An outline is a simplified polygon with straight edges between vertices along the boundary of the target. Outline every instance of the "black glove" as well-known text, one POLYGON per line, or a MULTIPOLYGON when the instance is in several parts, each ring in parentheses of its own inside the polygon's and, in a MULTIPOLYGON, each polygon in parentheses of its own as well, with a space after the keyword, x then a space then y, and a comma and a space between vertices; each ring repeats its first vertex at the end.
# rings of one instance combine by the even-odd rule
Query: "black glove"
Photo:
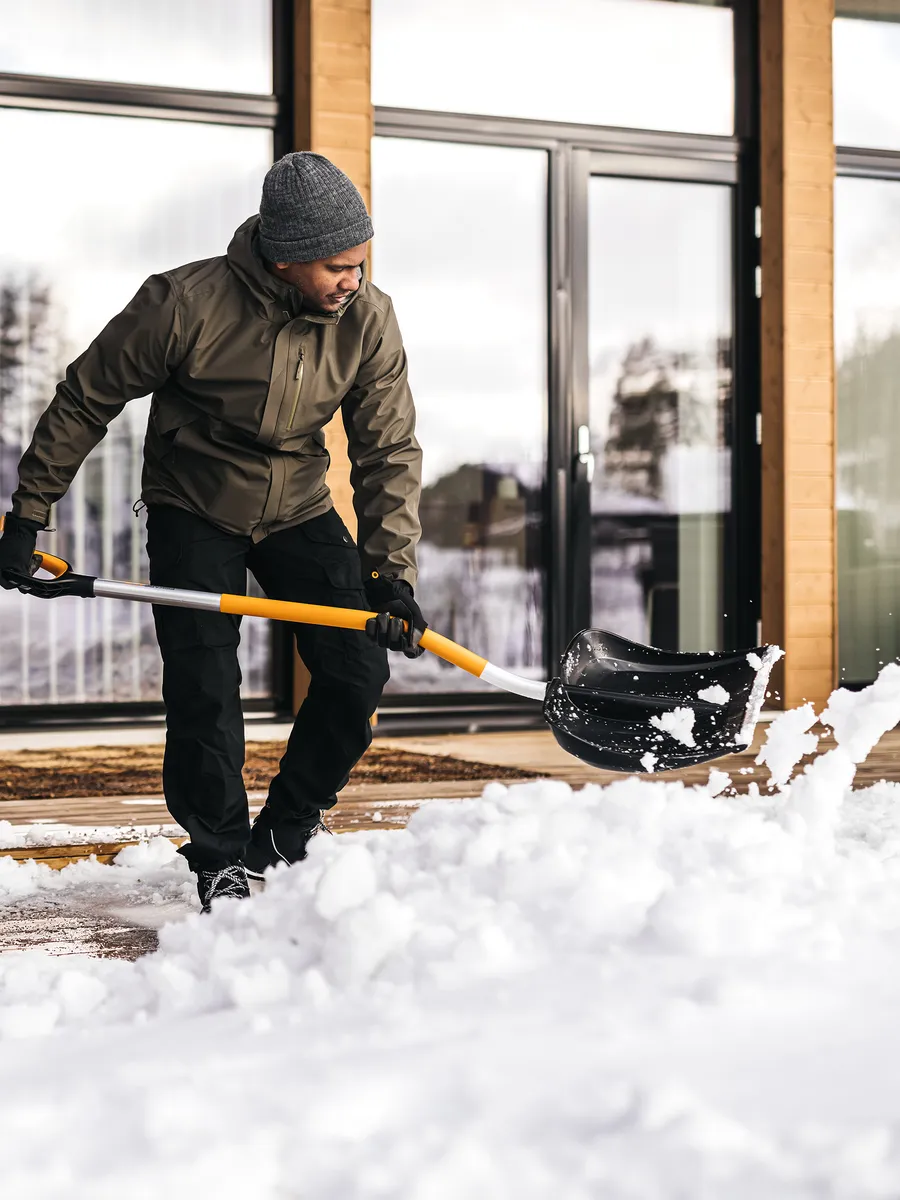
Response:
POLYGON ((8 578, 8 573, 29 577, 32 572, 32 558, 35 552, 37 534, 45 526, 35 521, 6 514, 3 532, 0 538, 0 586, 9 590, 18 586, 8 578))
POLYGON ((371 607, 380 615, 369 619, 366 625, 366 634, 381 647, 394 651, 402 651, 407 658, 418 658, 425 650, 418 643, 428 626, 414 597, 413 589, 409 583, 373 572, 365 584, 366 597, 371 607))

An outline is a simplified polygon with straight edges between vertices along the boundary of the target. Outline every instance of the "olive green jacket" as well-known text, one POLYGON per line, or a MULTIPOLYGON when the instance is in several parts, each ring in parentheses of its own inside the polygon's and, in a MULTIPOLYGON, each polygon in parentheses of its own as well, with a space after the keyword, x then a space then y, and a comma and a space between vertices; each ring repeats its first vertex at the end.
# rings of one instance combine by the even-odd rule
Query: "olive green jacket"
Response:
POLYGON ((322 430, 339 408, 347 434, 363 567, 415 583, 421 462, 403 344, 390 299, 363 277, 358 293, 336 314, 303 311, 300 291, 269 274, 255 250, 257 216, 239 227, 225 255, 189 264, 148 279, 128 305, 67 370, 22 459, 12 512, 47 525, 51 506, 64 495, 82 462, 129 400, 153 393, 144 451, 142 498, 148 504, 174 505, 196 513, 224 530, 256 539, 322 514, 333 505, 325 480, 329 459, 322 430))

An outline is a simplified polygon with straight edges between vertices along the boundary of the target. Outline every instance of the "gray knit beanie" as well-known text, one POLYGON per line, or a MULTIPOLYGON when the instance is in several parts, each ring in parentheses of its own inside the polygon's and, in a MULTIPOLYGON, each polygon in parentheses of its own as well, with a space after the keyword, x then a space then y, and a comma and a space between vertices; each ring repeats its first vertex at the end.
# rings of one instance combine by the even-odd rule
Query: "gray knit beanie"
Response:
POLYGON ((329 257, 366 242, 373 237, 373 227, 360 193, 348 177, 324 156, 310 152, 294 152, 283 157, 270 168, 264 179, 260 206, 259 249, 269 262, 311 262, 329 257))

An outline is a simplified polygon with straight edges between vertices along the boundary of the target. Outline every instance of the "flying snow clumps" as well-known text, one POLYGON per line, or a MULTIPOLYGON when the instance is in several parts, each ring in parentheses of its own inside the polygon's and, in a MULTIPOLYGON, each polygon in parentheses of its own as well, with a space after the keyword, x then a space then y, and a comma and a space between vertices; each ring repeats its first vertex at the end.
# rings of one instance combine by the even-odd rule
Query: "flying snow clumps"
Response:
POLYGON ((835 737, 842 749, 854 763, 862 762, 884 733, 897 725, 897 709, 900 702, 900 664, 892 662, 885 665, 872 685, 857 693, 839 689, 833 692, 820 719, 823 724, 832 728, 835 737))
POLYGON ((766 730, 766 739, 755 761, 768 767, 773 787, 786 785, 794 768, 804 756, 814 753, 818 742, 818 735, 808 732, 818 719, 812 704, 808 703, 801 707, 783 712, 770 722, 766 730))
POLYGON ((721 684, 715 684, 698 691, 697 698, 711 703, 721 705, 727 703, 730 698, 730 694, 721 684))
POLYGON ((691 707, 678 707, 672 711, 649 717, 649 723, 667 734, 677 741, 689 747, 695 746, 695 739, 692 730, 697 716, 691 707))

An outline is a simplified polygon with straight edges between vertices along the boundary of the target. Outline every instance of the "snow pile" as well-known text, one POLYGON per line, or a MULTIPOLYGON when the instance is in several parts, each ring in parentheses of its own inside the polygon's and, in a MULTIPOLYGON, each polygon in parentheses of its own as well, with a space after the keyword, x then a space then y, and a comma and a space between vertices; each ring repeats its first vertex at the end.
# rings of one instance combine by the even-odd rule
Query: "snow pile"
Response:
POLYGON ((77 845, 100 843, 112 843, 153 836, 162 836, 168 838, 185 836, 184 830, 173 824, 129 826, 76 826, 47 821, 28 825, 13 824, 0 819, 0 849, 15 849, 46 846, 77 845))
MULTIPOLYGON (((808 750, 809 713, 774 724, 766 760, 781 790, 752 798, 723 795, 729 777, 714 769, 705 787, 629 778, 575 792, 559 781, 488 787, 479 800, 433 802, 415 813, 406 830, 314 839, 307 862, 273 873, 262 895, 164 926, 160 951, 135 963, 62 959, 35 952, 0 955, 0 1127, 16 1151, 4 1157, 4 1189, 21 1200, 88 1194, 101 1200, 215 1193, 218 1197, 455 1200, 459 1198, 662 1200, 672 1197, 887 1199, 900 1193, 900 1078, 889 1066, 900 1053, 900 977, 892 969, 900 936, 900 786, 850 790, 858 756, 900 718, 900 677, 888 670, 868 692, 835 695, 823 715, 839 743, 789 784, 783 778, 808 750)), ((153 845, 126 851, 117 867, 79 867, 92 881, 130 871, 161 889, 186 886, 182 863, 153 845)))
MULTIPOLYGON (((186 916, 195 906, 196 889, 184 860, 168 837, 152 836, 147 840, 124 848, 116 857, 114 869, 91 858, 74 863, 59 871, 32 859, 19 862, 8 856, 0 856, 0 904, 9 904, 36 897, 48 902, 74 900, 87 907, 118 901, 136 899, 145 906, 163 906, 180 902, 182 906, 177 915, 186 916), (190 908, 183 903, 190 899, 190 908)), ((25 845, 40 844, 31 840, 31 827, 25 826, 25 845)), ((0 976, 5 961, 0 958, 0 976)), ((39 839, 42 826, 36 832, 39 839)))
POLYGON ((814 753, 818 742, 818 736, 808 732, 818 719, 812 704, 808 703, 800 707, 782 713, 771 722, 766 730, 766 739, 755 761, 761 765, 766 765, 770 773, 772 786, 782 786, 787 783, 795 767, 804 756, 814 753))

